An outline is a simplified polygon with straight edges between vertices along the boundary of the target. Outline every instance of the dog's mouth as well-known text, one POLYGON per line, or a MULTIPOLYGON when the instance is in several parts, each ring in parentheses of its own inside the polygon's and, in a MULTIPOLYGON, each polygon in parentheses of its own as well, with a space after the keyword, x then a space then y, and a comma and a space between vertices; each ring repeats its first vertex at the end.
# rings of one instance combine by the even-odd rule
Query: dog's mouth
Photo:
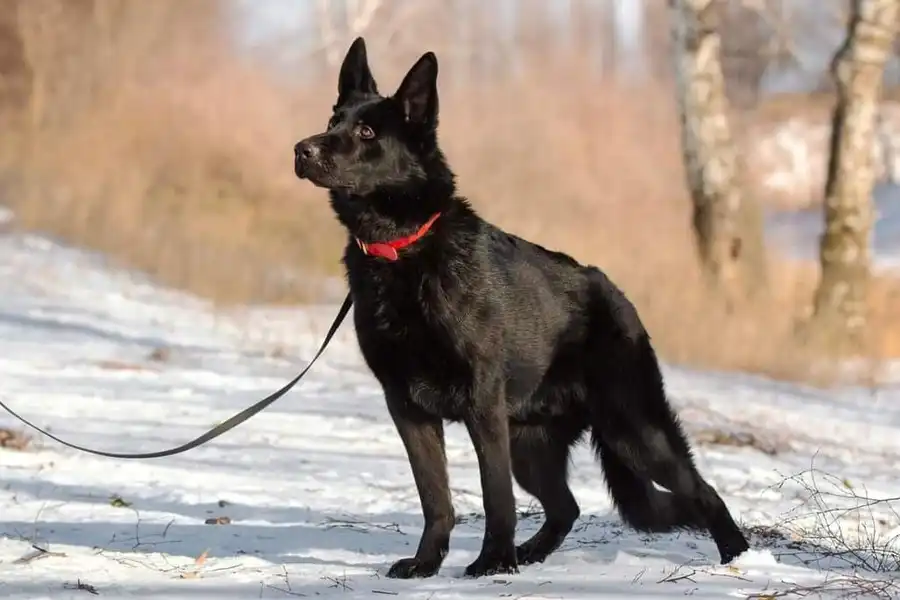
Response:
POLYGON ((296 160, 294 166, 295 174, 299 179, 309 181, 315 186, 328 189, 333 187, 333 182, 331 182, 327 172, 317 165, 311 164, 305 161, 296 160))
POLYGON ((294 163, 294 167, 295 175, 300 179, 310 179, 310 170, 308 166, 304 163, 295 159, 294 163))

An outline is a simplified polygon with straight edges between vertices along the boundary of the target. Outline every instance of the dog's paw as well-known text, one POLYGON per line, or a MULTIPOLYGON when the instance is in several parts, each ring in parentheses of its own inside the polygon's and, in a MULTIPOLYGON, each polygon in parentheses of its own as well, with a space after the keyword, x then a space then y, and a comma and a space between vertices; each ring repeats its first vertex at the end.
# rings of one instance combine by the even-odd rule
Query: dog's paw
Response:
POLYGON ((730 563, 744 553, 749 550, 749 545, 747 541, 742 535, 738 534, 734 539, 728 540, 726 543, 720 544, 718 548, 720 553, 720 564, 725 565, 730 563))
POLYGON ((437 573, 440 567, 440 562, 428 562, 415 558, 405 558, 398 561, 392 565, 387 574, 388 578, 402 579, 421 578, 431 577, 437 573))
POLYGON ((536 563, 543 563, 545 560, 551 552, 541 548, 538 544, 526 542, 516 548, 517 561, 520 566, 524 566, 536 563))
POLYGON ((465 570, 465 576, 474 578, 502 574, 515 574, 519 572, 515 549, 511 548, 508 552, 498 553, 494 553, 487 555, 483 553, 471 564, 465 570))
POLYGON ((547 557, 559 548, 565 539, 568 530, 557 530, 551 529, 545 526, 535 535, 520 545, 516 547, 516 553, 518 564, 523 566, 535 563, 541 563, 545 561, 547 557))

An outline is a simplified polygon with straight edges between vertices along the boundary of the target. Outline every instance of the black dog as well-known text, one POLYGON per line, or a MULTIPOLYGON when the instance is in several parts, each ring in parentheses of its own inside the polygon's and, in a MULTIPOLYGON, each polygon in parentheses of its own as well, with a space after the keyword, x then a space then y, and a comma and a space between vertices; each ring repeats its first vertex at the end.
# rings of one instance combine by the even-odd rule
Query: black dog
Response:
POLYGON ((611 494, 623 519, 638 530, 660 532, 680 528, 708 529, 717 544, 722 563, 729 562, 749 547, 721 498, 695 469, 689 445, 667 400, 657 358, 633 304, 601 271, 502 231, 480 218, 455 190, 454 176, 437 144, 437 58, 427 52, 411 67, 393 97, 381 97, 368 65, 363 39, 352 44, 340 70, 337 101, 326 130, 295 145, 295 174, 329 190, 332 208, 350 234, 344 260, 355 308, 354 317, 361 352, 383 388, 390 414, 406 449, 424 513, 425 526, 416 554, 391 566, 389 577, 429 577, 438 571, 447 552, 454 521, 444 450, 443 420, 463 422, 471 438, 479 464, 487 525, 480 555, 465 571, 468 577, 517 571, 518 565, 544 561, 563 542, 580 513, 566 480, 570 448, 589 430, 611 494), (540 500, 547 519, 537 534, 516 548, 514 544, 516 518, 511 471, 522 488, 540 500))

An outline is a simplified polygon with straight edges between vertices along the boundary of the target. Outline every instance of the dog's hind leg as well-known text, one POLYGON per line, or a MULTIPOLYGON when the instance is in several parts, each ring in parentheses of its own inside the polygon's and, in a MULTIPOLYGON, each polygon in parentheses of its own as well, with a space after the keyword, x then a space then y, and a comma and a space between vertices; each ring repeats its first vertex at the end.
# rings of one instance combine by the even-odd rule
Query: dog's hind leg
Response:
POLYGON ((597 336, 596 354, 591 362, 597 367, 586 372, 592 427, 593 447, 608 470, 607 482, 621 516, 633 527, 659 531, 683 527, 694 528, 701 524, 708 530, 718 547, 722 564, 728 563, 749 548, 747 542, 720 496, 699 473, 693 461, 688 441, 666 397, 659 365, 647 335, 640 331, 635 322, 619 336, 597 336), (624 471, 624 466, 646 482, 643 486, 624 471), (651 486, 652 481, 671 492, 671 496, 651 486))
POLYGON ((550 426, 536 425, 512 425, 510 429, 512 470, 516 480, 523 489, 537 499, 543 507, 546 519, 539 531, 516 549, 519 564, 524 565, 543 561, 562 544, 579 515, 579 508, 567 482, 567 475, 570 445, 574 440, 550 426))
MULTIPOLYGON (((637 428, 623 426, 605 429, 601 433, 605 444, 638 475, 665 488, 674 495, 671 505, 675 527, 693 527, 701 518, 716 543, 722 564, 727 564, 749 548, 746 540, 720 496, 699 473, 689 456, 675 449, 682 444, 682 438, 675 442, 670 438, 673 433, 648 422, 637 428), (693 503, 693 510, 688 509, 687 502, 693 503)), ((629 502, 630 497, 620 497, 615 502, 621 507, 629 502)), ((620 510, 626 518, 636 507, 620 510)), ((646 505, 649 510, 658 510, 655 503, 646 505)), ((662 515, 658 513, 654 515, 645 515, 651 519, 657 519, 662 515)), ((613 493, 623 490, 610 486, 613 493)), ((653 488, 658 495, 667 493, 653 488)))

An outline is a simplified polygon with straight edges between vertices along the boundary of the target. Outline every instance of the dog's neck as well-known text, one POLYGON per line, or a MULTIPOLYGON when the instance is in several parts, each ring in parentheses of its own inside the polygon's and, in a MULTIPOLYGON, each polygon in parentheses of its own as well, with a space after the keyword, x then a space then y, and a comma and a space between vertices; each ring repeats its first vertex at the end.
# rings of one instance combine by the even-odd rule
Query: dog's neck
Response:
POLYGON ((460 202, 455 196, 455 186, 450 179, 443 181, 422 181, 419 185, 380 189, 364 194, 356 194, 335 190, 330 192, 331 204, 339 220, 351 236, 365 242, 384 242, 408 236, 414 233, 436 213, 451 214, 460 202))

